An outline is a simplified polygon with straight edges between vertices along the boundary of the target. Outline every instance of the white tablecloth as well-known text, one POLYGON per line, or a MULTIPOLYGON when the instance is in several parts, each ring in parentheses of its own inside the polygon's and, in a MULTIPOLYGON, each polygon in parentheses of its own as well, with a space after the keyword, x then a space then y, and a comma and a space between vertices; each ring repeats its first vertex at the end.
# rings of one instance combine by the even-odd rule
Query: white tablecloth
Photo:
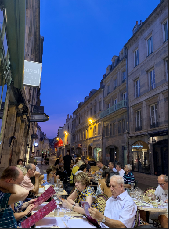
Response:
POLYGON ((68 224, 66 221, 64 225, 63 218, 59 217, 46 217, 44 218, 35 224, 36 226, 36 228, 43 228, 47 227, 49 228, 53 226, 59 226, 61 228, 66 228, 66 226, 67 224, 67 227, 72 228, 97 228, 91 224, 86 220, 88 219, 81 219, 77 218, 71 219, 68 220, 68 224))

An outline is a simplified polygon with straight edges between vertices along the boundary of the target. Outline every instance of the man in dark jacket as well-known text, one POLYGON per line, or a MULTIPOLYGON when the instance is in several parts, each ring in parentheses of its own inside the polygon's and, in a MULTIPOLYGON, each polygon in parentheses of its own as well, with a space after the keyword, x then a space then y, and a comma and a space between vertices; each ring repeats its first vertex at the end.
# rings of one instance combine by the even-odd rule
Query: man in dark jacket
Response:
POLYGON ((69 154, 68 150, 66 156, 63 157, 64 163, 64 170, 68 171, 67 172, 67 174, 68 178, 71 174, 70 166, 72 158, 69 154))

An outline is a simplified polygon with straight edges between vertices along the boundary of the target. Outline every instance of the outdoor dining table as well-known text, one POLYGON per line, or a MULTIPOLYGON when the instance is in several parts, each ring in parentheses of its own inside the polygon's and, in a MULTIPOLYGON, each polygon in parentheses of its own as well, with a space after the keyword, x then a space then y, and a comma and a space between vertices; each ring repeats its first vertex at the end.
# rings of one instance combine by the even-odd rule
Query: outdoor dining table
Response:
MULTIPOLYGON (((84 216, 78 213, 73 211, 69 212, 66 212, 66 216, 67 214, 70 218, 67 220, 65 220, 64 215, 65 214, 64 211, 59 211, 58 213, 60 214, 56 214, 54 213, 56 212, 52 211, 42 219, 35 223, 35 227, 38 228, 45 228, 49 227, 53 228, 57 227, 62 228, 68 228, 66 227, 73 228, 97 228, 91 224, 84 216)), ((31 215, 32 214, 33 214, 41 208, 46 204, 49 202, 45 202, 32 211, 31 215)))

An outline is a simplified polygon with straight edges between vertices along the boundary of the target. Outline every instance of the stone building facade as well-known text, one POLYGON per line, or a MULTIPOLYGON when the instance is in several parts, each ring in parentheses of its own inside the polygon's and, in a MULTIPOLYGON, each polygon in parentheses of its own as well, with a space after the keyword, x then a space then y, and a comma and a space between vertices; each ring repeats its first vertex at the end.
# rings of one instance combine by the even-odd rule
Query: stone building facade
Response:
MULTIPOLYGON (((17 79, 13 78, 14 84, 11 83, 10 87, 8 89, 5 102, 5 107, 3 111, 3 116, 1 132, 1 140, 2 142, 0 146, 1 157, 0 170, 0 174, 7 166, 12 165, 16 165, 16 161, 20 158, 25 159, 28 161, 30 152, 32 151, 34 142, 31 135, 36 133, 37 123, 30 123, 30 117, 35 105, 39 106, 41 101, 40 100, 40 89, 26 86, 20 88, 15 87, 16 83, 15 80, 20 80, 17 82, 23 82, 23 77, 21 74, 17 79)), ((21 41, 25 44, 23 52, 26 55, 21 59, 25 60, 38 62, 42 62, 43 42, 43 37, 40 36, 40 0, 26 0, 26 11, 24 15, 26 14, 25 20, 25 37, 24 35, 25 42, 21 41)), ((17 43, 20 37, 17 37, 15 41, 17 43)), ((11 25, 8 25, 9 30, 11 25)), ((11 48, 11 55, 13 50, 11 48)), ((23 68, 22 73, 23 75, 23 68)))
POLYGON ((168 174, 168 0, 162 0, 160 3, 143 23, 138 24, 137 22, 133 30, 133 35, 125 45, 128 51, 128 82, 129 120, 129 131, 130 163, 132 163, 134 171, 153 175, 168 174))
POLYGON ((85 156, 94 157, 96 161, 97 160, 101 158, 102 158, 102 124, 100 121, 99 115, 103 108, 103 88, 101 84, 101 87, 97 90, 93 89, 88 96, 85 97, 84 101, 79 104, 77 109, 73 112, 72 131, 72 140, 74 151, 80 156, 85 156))
POLYGON ((103 142, 103 153, 104 157, 103 161, 106 165, 110 161, 115 162, 119 161, 123 164, 127 163, 127 133, 127 101, 126 78, 126 51, 124 46, 118 56, 113 56, 112 60, 112 64, 106 68, 106 73, 103 77, 104 90, 103 91, 103 100, 104 110, 100 114, 100 121, 102 122, 103 128, 102 138, 103 142))

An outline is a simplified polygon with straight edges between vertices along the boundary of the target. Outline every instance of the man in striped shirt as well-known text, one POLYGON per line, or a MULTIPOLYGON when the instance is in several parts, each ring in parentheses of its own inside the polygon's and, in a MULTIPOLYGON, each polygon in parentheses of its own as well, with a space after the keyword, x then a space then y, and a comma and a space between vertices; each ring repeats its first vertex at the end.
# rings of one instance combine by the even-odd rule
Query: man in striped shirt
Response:
POLYGON ((130 164, 126 164, 124 169, 125 173, 123 177, 124 179, 124 187, 127 188, 131 188, 131 184, 133 184, 134 186, 135 182, 135 178, 134 175, 131 170, 132 170, 132 166, 130 164))

